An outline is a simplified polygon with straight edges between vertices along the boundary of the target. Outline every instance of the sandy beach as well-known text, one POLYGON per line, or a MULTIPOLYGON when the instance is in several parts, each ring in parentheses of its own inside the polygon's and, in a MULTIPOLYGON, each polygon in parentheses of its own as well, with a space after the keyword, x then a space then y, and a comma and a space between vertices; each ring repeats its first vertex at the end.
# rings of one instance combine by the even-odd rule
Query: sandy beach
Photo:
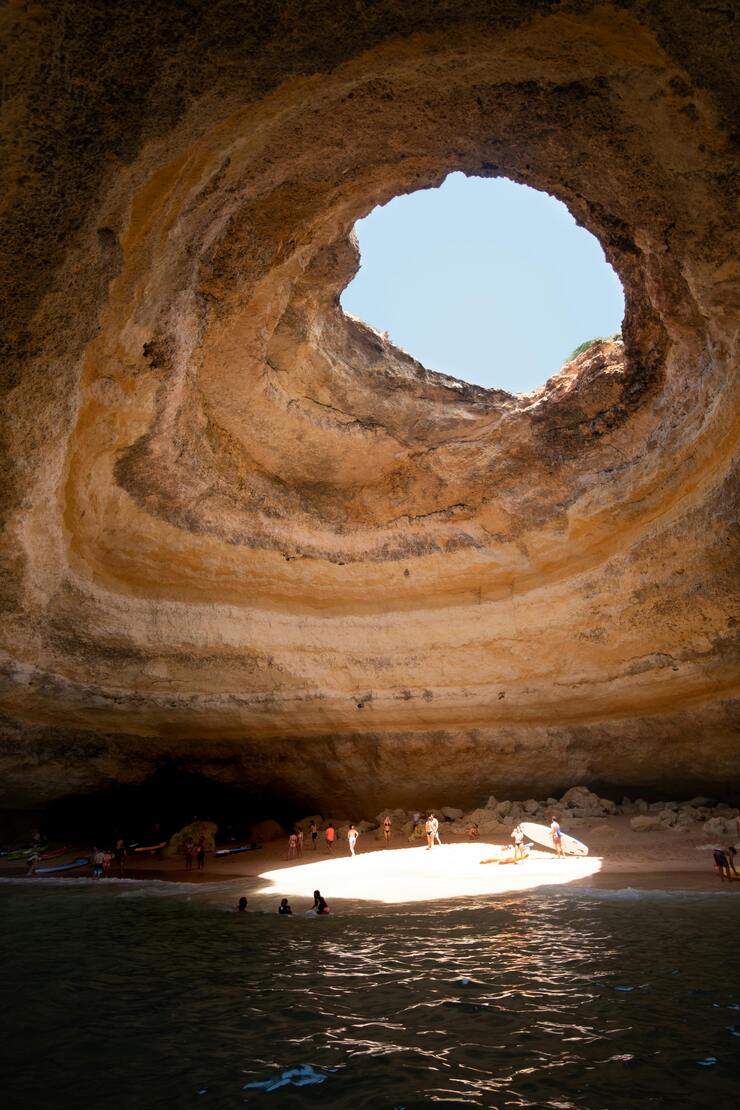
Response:
MULTIPOLYGON (((126 879, 157 880, 174 883, 213 884, 242 880, 252 908, 272 908, 281 895, 289 896, 296 909, 306 909, 315 888, 319 887, 331 903, 400 905, 497 894, 555 886, 678 891, 722 891, 730 895, 740 893, 740 883, 722 883, 712 866, 711 846, 702 832, 678 833, 668 830, 643 833, 631 830, 629 818, 619 816, 579 830, 580 837, 589 847, 589 856, 557 859, 552 851, 533 849, 528 859, 515 865, 480 864, 495 853, 496 845, 484 839, 472 843, 463 838, 445 837, 442 847, 427 851, 423 846, 408 844, 403 836, 394 837, 390 849, 385 849, 379 831, 361 836, 356 858, 351 858, 346 843, 339 841, 329 855, 321 837, 315 852, 309 847, 299 859, 287 859, 288 836, 268 842, 256 851, 220 858, 208 855, 204 871, 186 871, 182 858, 143 858, 130 854, 125 872, 126 879)), ((24 862, 0 861, 0 876, 25 876, 24 862)), ((90 848, 71 845, 68 853, 52 862, 63 862, 88 853, 90 848)), ((66 873, 69 878, 86 877, 87 870, 66 873)))

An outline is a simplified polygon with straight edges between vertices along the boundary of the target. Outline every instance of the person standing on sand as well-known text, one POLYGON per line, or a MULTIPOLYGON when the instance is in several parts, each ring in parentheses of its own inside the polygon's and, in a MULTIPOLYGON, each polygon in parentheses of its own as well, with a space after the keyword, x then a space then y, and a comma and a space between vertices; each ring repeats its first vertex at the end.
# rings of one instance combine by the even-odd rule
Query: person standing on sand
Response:
POLYGON ((333 846, 335 838, 335 830, 332 822, 330 822, 325 831, 325 839, 328 853, 333 853, 333 846))
POLYGON ((317 846, 318 832, 317 827, 315 821, 311 820, 309 826, 309 830, 311 838, 313 849, 315 851, 317 850, 317 846))
POLYGON ((392 822, 390 815, 386 815, 383 822, 383 830, 385 846, 386 848, 390 847, 391 838, 392 822))
POLYGON ((195 846, 192 838, 188 837, 185 843, 184 848, 185 863, 187 872, 191 872, 192 868, 195 851, 195 846))
POLYGON ((288 860, 296 858, 297 846, 297 836, 295 832, 294 832, 289 835, 288 852, 288 860))
POLYGON ((524 834, 520 824, 511 833, 514 844, 514 859, 524 859, 524 834))
POLYGON ((92 856, 92 863, 93 867, 92 872, 94 879, 100 879, 103 875, 103 851, 94 846, 92 856))
POLYGON ((303 851, 304 836, 304 832, 302 827, 298 827, 297 832, 297 839, 296 843, 297 853, 298 857, 302 857, 303 851))
POLYGON ((431 816, 430 814, 426 819, 424 828, 427 841, 427 846, 426 850, 431 850, 433 846, 433 836, 431 816))
POLYGON ((109 878, 112 861, 113 857, 110 849, 106 849, 103 854, 103 878, 109 878))
POLYGON ((348 832, 348 841, 350 854, 353 858, 355 855, 355 848, 357 840, 359 834, 354 824, 350 824, 348 832))
POLYGON ((432 845, 435 841, 441 847, 441 840, 439 834, 439 821, 433 813, 430 815, 432 834, 432 845))
POLYGON ((196 855, 198 871, 203 871, 204 867, 206 850, 206 844, 205 839, 202 835, 198 842, 196 855))
POLYGON ((550 831, 551 837, 556 853, 556 858, 563 858, 564 854, 562 844, 562 835, 560 827, 556 817, 554 815, 551 820, 550 831))

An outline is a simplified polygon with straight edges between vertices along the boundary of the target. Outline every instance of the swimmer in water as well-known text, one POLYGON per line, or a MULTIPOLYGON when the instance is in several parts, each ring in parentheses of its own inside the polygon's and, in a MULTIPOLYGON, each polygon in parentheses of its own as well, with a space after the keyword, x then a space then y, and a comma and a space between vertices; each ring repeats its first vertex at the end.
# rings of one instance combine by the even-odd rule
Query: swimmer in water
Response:
POLYGON ((328 914, 330 911, 326 902, 319 890, 314 890, 314 904, 313 908, 316 915, 321 915, 328 914))
POLYGON ((237 908, 237 912, 245 912, 247 909, 247 898, 243 895, 238 902, 237 908))
POLYGON ((283 898, 280 903, 278 910, 278 914, 283 915, 292 915, 292 909, 290 906, 287 898, 283 898))

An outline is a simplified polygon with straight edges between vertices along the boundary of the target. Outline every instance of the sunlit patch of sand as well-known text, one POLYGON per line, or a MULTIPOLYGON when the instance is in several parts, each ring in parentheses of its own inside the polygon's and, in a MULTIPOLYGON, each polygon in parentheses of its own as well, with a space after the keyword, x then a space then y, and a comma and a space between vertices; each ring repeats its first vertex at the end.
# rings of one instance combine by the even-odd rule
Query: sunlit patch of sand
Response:
POLYGON ((480 843, 436 846, 431 852, 425 849, 381 850, 361 854, 354 858, 345 856, 262 873, 260 877, 272 885, 259 889, 258 894, 310 895, 317 887, 330 903, 332 898, 365 900, 389 904, 444 899, 528 890, 539 886, 569 883, 597 873, 602 868, 599 857, 567 857, 559 860, 553 855, 537 852, 518 864, 481 864, 481 860, 489 858, 498 850, 495 845, 480 843))

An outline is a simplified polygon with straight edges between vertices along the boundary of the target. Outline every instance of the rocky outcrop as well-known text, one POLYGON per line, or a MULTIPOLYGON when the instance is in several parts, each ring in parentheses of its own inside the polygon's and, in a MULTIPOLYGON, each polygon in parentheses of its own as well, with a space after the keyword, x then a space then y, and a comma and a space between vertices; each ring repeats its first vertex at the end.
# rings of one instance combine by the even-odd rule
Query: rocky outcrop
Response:
POLYGON ((731 7, 661 0, 655 3, 357 3, 246 7, 235 0, 193 7, 101 3, 42 3, 8 10, 1 239, 8 259, 2 444, 0 801, 18 806, 150 775, 163 761, 321 809, 327 798, 368 813, 431 793, 478 806, 492 792, 543 796, 573 782, 687 794, 733 792, 740 778, 736 731, 737 659, 733 533, 737 440, 736 262, 731 7), (358 267, 353 222, 394 195, 439 183, 450 170, 516 179, 557 195, 600 240, 626 289, 624 343, 597 343, 530 395, 484 390, 429 371, 339 308, 338 295, 358 267))

